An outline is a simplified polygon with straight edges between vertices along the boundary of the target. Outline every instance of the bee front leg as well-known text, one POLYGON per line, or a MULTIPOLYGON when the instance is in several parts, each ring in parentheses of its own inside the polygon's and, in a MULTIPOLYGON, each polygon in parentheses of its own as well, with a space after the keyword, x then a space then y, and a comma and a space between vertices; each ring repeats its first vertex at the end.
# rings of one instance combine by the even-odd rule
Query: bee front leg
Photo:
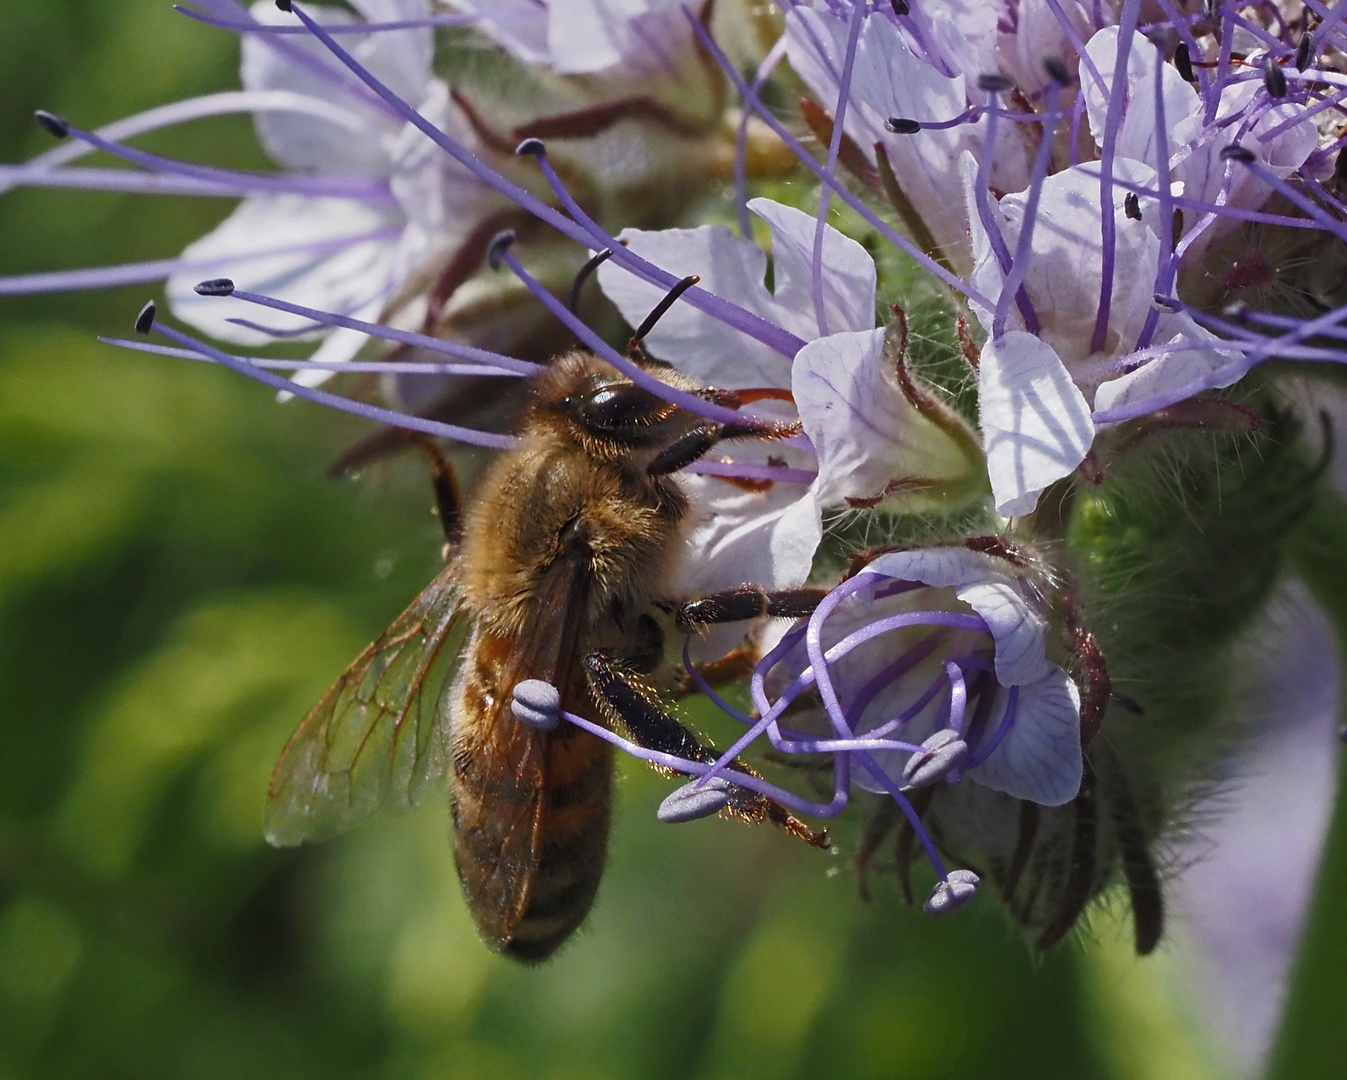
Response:
POLYGON ((676 617, 678 625, 685 629, 764 617, 797 619, 809 617, 827 594, 826 588, 806 587, 768 591, 752 583, 730 588, 683 604, 676 617))
MULTIPOLYGON (((647 688, 626 668, 620 657, 606 649, 588 653, 583 662, 589 684, 596 700, 614 722, 618 723, 642 747, 700 763, 711 764, 719 757, 715 748, 705 743, 665 711, 652 691, 647 688)), ((815 832, 783 807, 766 796, 734 785, 727 809, 737 816, 754 823, 770 820, 792 834, 816 846, 828 847, 827 832, 815 832)), ((730 767, 739 772, 751 772, 747 767, 737 763, 730 767)))

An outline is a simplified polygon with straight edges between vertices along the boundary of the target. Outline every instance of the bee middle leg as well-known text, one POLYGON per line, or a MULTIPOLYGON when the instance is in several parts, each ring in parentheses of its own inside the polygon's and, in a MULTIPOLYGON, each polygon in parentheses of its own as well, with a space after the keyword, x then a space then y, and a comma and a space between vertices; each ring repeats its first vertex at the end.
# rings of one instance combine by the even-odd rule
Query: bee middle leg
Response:
MULTIPOLYGON (((662 708, 653 692, 644 686, 625 666, 620 657, 607 649, 587 654, 583 662, 588 681, 596 700, 642 747, 701 763, 712 764, 719 756, 713 746, 706 744, 662 708)), ((791 834, 819 847, 828 847, 827 831, 816 832, 772 799, 753 791, 736 786, 728 808, 739 817, 754 823, 770 820, 791 834)), ((732 768, 739 772, 751 772, 737 762, 732 768)))
POLYGON ((691 629, 701 626, 748 620, 763 617, 799 619, 810 616, 828 593, 824 588, 804 587, 768 591, 755 584, 745 584, 684 603, 675 617, 680 627, 691 629))

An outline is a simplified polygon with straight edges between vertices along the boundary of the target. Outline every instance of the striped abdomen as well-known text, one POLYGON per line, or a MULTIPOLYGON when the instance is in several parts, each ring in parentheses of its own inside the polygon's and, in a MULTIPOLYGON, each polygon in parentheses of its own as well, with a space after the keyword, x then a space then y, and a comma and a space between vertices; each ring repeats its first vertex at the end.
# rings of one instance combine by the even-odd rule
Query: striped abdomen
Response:
MULTIPOLYGON (((542 961, 581 924, 593 903, 604 867, 611 816, 613 757, 610 745, 566 723, 549 733, 540 733, 519 722, 509 711, 510 691, 517 679, 502 640, 478 640, 459 684, 452 790, 456 858, 465 893, 480 932, 493 947, 523 961, 542 961)), ((588 693, 580 693, 579 711, 587 711, 588 693)))

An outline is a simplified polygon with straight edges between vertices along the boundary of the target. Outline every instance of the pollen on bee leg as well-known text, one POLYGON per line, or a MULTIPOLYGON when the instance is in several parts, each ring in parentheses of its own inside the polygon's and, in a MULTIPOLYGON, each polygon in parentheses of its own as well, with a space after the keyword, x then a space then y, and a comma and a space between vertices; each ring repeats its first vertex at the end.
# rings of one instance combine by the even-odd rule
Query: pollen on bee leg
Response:
POLYGON ((970 870, 958 869, 950 872, 947 878, 937 883, 923 905, 923 913, 933 917, 941 917, 952 913, 967 905, 974 897, 980 880, 977 874, 970 870))
POLYGON ((704 782, 693 781, 675 790, 662 802, 657 812, 658 819, 663 823, 676 824, 711 816, 724 809, 730 801, 733 785, 722 777, 714 776, 704 782))
POLYGON ((522 722, 538 731, 549 731, 555 729, 560 722, 560 694, 555 686, 543 680, 527 679, 514 685, 511 709, 514 716, 522 722))

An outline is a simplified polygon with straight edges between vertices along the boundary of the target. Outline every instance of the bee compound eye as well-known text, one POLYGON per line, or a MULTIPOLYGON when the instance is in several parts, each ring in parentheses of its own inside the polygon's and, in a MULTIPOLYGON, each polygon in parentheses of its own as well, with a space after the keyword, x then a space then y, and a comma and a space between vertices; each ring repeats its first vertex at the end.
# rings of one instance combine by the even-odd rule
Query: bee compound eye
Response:
POLYGON ((677 824, 710 816, 725 808, 729 802, 734 788, 731 783, 718 776, 704 782, 694 781, 677 789, 662 802, 657 812, 658 819, 664 823, 677 824))
POLYGON ((970 870, 956 869, 949 873, 947 879, 941 881, 933 888, 923 906, 923 911, 927 916, 938 917, 948 915, 967 905, 974 897, 980 880, 977 874, 970 870))
POLYGON ((666 403, 645 389, 630 383, 602 385, 583 398, 580 411, 583 424, 590 431, 619 434, 625 431, 647 427, 658 419, 667 408, 666 403))
POLYGON ((542 680, 531 679, 521 681, 514 686, 511 710, 514 716, 523 723, 539 731, 549 731, 555 729, 560 721, 560 696, 556 687, 542 680))

